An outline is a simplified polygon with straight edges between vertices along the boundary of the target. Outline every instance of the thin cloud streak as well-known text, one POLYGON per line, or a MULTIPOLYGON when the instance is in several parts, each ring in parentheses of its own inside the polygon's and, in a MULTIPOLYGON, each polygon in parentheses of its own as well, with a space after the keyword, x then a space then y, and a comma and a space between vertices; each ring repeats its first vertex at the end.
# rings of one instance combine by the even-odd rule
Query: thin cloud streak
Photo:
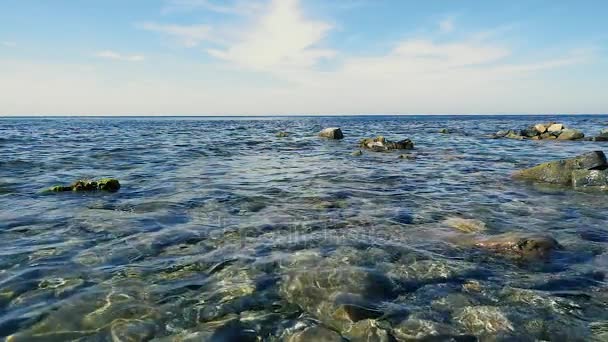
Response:
POLYGON ((145 57, 141 55, 127 55, 119 53, 114 51, 108 50, 103 50, 105 51, 100 51, 94 54, 95 57, 106 59, 121 61, 135 62, 139 62, 145 60, 145 57))

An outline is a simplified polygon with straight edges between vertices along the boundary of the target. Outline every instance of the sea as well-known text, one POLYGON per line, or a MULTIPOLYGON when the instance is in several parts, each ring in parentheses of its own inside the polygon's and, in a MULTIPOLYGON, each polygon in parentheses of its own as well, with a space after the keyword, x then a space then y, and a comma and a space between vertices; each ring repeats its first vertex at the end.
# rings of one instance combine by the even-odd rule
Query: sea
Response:
POLYGON ((492 139, 488 136, 500 130, 521 129, 537 123, 558 122, 593 136, 608 127, 608 115, 506 115, 368 116, 250 117, 88 117, 0 118, 0 334, 8 341, 543 341, 608 341, 608 192, 576 190, 570 187, 541 185, 512 178, 515 171, 548 161, 572 157, 589 151, 608 151, 608 142, 492 139), (539 234, 556 240, 561 247, 550 254, 532 258, 478 248, 476 240, 511 234, 539 234), (122 186, 118 192, 45 192, 51 186, 107 177, 117 178, 122 186), (415 149, 376 153, 359 147, 360 139, 381 135, 390 140, 412 139, 415 149), (341 127, 344 140, 319 139, 318 132, 325 127, 341 127), (453 228, 458 219, 476 227, 466 232, 453 228), (451 134, 438 133, 446 127, 451 134))

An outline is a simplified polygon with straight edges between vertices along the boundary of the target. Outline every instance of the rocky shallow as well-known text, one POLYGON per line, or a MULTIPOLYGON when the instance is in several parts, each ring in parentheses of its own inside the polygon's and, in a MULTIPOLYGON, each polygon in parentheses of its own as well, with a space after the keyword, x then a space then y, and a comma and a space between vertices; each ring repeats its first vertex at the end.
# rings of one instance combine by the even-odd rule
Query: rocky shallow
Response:
MULTIPOLYGON (((3 154, 13 157, 0 168, 0 204, 9 209, 1 212, 0 332, 11 341, 62 340, 95 341, 520 341, 602 341, 608 337, 608 299, 605 275, 608 269, 605 192, 592 188, 603 183, 605 159, 596 144, 574 141, 556 145, 482 139, 482 135, 502 127, 517 127, 519 121, 411 121, 374 119, 320 123, 310 118, 290 121, 164 122, 84 122, 91 144, 71 142, 78 130, 67 134, 64 122, 2 127, 10 139, 27 136, 22 130, 31 125, 46 136, 26 143, 38 151, 55 145, 73 149, 68 152, 51 150, 35 155, 14 145, 0 144, 3 154), (96 191, 76 196, 43 196, 37 191, 67 179, 103 175, 117 175, 126 186, 112 195, 96 191), (318 131, 329 126, 345 128, 341 139, 319 139, 318 131), (415 154, 409 154, 407 142, 375 138, 359 141, 372 133, 409 138, 415 154), (532 177, 511 179, 512 173, 539 164, 532 177), (456 133, 444 135, 436 132, 446 125, 456 133), (217 132, 226 129, 222 139, 199 131, 217 132), (39 165, 40 155, 52 155, 39 165)), ((573 121, 567 127, 598 127, 597 121, 573 121)))

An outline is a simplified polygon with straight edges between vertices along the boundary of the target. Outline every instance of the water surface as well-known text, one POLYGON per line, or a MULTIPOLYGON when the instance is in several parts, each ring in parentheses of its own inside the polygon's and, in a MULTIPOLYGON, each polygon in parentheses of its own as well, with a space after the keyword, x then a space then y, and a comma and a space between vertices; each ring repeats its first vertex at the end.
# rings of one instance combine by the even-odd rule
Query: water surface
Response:
POLYGON ((483 137, 500 129, 523 128, 536 122, 559 121, 593 135, 608 124, 607 116, 530 117, 504 116, 462 117, 379 117, 234 118, 93 118, 1 119, 0 129, 0 336, 12 335, 12 340, 73 340, 86 341, 127 340, 177 340, 210 341, 282 340, 308 327, 321 326, 356 341, 352 331, 314 311, 337 300, 298 286, 341 292, 377 276, 390 282, 390 289, 353 289, 366 309, 381 313, 365 321, 396 339, 441 335, 484 340, 608 340, 608 293, 604 274, 608 269, 608 194, 516 182, 509 177, 513 171, 552 159, 570 157, 587 151, 607 149, 608 143, 496 140, 483 137), (455 231, 443 222, 450 217, 478 219, 487 225, 486 235, 514 232, 536 232, 552 235, 565 248, 548 259, 523 261, 485 252, 454 242, 455 231), (81 178, 117 177, 123 186, 118 193, 78 193, 40 194, 42 189, 81 178), (359 139, 379 135, 392 139, 412 138, 416 160, 398 159, 400 152, 352 154, 359 139), (316 132, 331 125, 341 127, 346 138, 338 142, 316 138, 316 132), (302 271, 314 277, 311 284, 296 276, 302 271), (454 134, 437 134, 444 127, 454 130, 454 134), (320 284, 316 276, 329 278, 329 285, 320 284), (289 131, 289 137, 275 137, 277 131, 289 131))

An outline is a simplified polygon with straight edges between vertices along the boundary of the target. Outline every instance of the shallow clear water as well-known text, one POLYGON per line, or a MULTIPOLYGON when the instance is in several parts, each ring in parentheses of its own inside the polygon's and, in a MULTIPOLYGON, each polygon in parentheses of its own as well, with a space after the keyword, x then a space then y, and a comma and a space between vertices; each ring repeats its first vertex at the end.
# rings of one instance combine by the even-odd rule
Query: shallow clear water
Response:
POLYGON ((203 119, 193 118, 96 118, 0 119, 0 335, 15 341, 191 340, 230 341, 286 339, 308 327, 326 327, 356 342, 362 328, 369 336, 402 340, 433 336, 440 342, 456 336, 462 340, 608 340, 608 288, 604 277, 608 267, 608 193, 582 192, 566 188, 540 186, 511 180, 511 172, 545 161, 608 148, 608 142, 521 141, 483 137, 500 129, 523 128, 536 122, 559 121, 592 135, 608 125, 607 116, 543 117, 414 117, 360 117, 203 119), (565 248, 541 260, 521 260, 480 250, 460 241, 475 238, 448 227, 444 221, 451 217, 476 219, 486 223, 484 237, 507 232, 537 232, 550 234, 565 248), (397 158, 402 152, 353 154, 359 139, 379 135, 392 139, 411 138, 416 145, 415 160, 397 158), (45 188, 83 178, 117 177, 123 186, 118 193, 40 193, 45 188), (325 313, 328 306, 345 304, 336 294, 352 296, 345 301, 364 308, 356 326, 325 313), (333 142, 315 137, 320 128, 341 126, 346 139, 333 142), (455 130, 454 134, 437 134, 444 126, 455 130), (275 137, 277 131, 289 131, 289 137, 275 137))

